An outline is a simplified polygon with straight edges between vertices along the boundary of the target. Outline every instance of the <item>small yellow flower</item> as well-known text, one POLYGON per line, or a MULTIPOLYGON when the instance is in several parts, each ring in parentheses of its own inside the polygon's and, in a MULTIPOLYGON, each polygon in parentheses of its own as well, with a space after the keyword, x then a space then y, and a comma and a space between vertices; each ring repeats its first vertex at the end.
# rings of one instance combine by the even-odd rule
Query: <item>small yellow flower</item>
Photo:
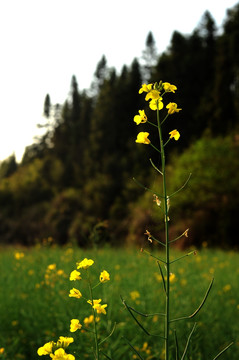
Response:
POLYGON ((137 135, 137 139, 135 141, 136 143, 149 144, 150 144, 150 140, 148 139, 149 133, 147 132, 141 132, 137 135))
MULTIPOLYGON (((93 300, 93 304, 97 304, 101 302, 103 300, 101 299, 97 299, 99 300, 94 299, 96 300, 93 300)), ((88 300, 87 303, 90 303, 88 304, 92 305, 92 301, 90 300, 88 300)))
POLYGON ((147 92, 151 91, 153 84, 150 84, 146 85, 148 84, 143 84, 139 91, 139 95, 140 94, 144 92, 145 92, 149 93, 147 92))
POLYGON ((134 123, 135 121, 138 126, 140 123, 144 123, 147 122, 147 117, 144 110, 139 110, 139 115, 135 115, 134 118, 134 123))
POLYGON ((178 112, 183 109, 177 108, 177 104, 176 103, 170 102, 166 107, 168 110, 168 114, 170 115, 176 112, 178 112))
POLYGON ((70 275, 70 281, 81 280, 81 276, 80 278, 81 273, 76 270, 73 270, 70 275))
POLYGON ((141 297, 140 296, 140 295, 138 291, 137 290, 135 291, 130 292, 130 296, 132 300, 136 300, 141 297))
POLYGON ((52 341, 50 342, 49 342, 45 344, 37 350, 38 355, 40 356, 44 355, 48 355, 52 353, 52 349, 54 342, 52 341))
POLYGON ((1 348, 0 349, 0 355, 4 353, 5 349, 3 347, 1 348))
POLYGON ((160 110, 162 109, 164 105, 162 101, 161 102, 162 98, 160 97, 157 99, 152 99, 149 104, 150 109, 153 110, 158 110, 156 109, 160 110))
POLYGON ((177 90, 177 87, 176 86, 171 84, 167 82, 163 83, 163 85, 165 92, 171 92, 175 93, 175 90, 177 90))
POLYGON ((77 289, 75 288, 71 289, 70 292, 69 297, 81 298, 82 296, 81 292, 77 289))
POLYGON ((82 328, 82 326, 79 321, 78 319, 72 319, 71 321, 70 328, 70 332, 74 332, 77 331, 77 330, 82 328))
POLYGON ((56 269, 56 264, 50 264, 49 266, 48 264, 47 270, 50 270, 51 271, 56 269))
POLYGON ((105 270, 103 270, 100 274, 100 282, 102 283, 106 282, 110 280, 110 276, 108 272, 105 270))
POLYGON ((145 98, 146 101, 150 100, 148 99, 154 100, 158 100, 158 99, 162 100, 162 96, 161 98, 160 93, 158 90, 153 90, 155 89, 151 90, 152 91, 148 92, 145 98))
POLYGON ((103 305, 99 304, 95 304, 94 306, 93 304, 93 309, 95 309, 98 315, 99 314, 104 313, 102 314, 106 315, 106 311, 105 309, 107 306, 107 304, 101 304, 103 305))
POLYGON ((94 264, 94 261, 92 259, 88 259, 86 258, 82 261, 77 263, 77 269, 84 268, 82 269, 87 269, 94 264))
POLYGON ((91 323, 93 322, 94 318, 93 314, 92 316, 91 314, 90 316, 85 318, 83 321, 86 326, 87 326, 91 323))
POLYGON ((170 273, 169 280, 171 283, 175 281, 176 279, 176 277, 174 273, 170 273))
POLYGON ((60 348, 58 349, 53 353, 55 354, 50 354, 50 357, 54 360, 75 360, 75 357, 73 355, 69 354, 66 353, 64 349, 60 348))
POLYGON ((173 139, 178 140, 180 136, 180 134, 176 129, 174 130, 170 132, 169 131, 170 137, 171 138, 175 138, 173 139))
POLYGON ((68 337, 60 336, 56 344, 57 348, 61 348, 59 347, 66 349, 73 341, 74 343, 74 341, 73 337, 68 337))
POLYGON ((231 290, 231 286, 232 285, 228 284, 224 286, 223 289, 224 292, 227 292, 231 290))
POLYGON ((107 306, 107 304, 100 304, 102 300, 101 299, 95 300, 97 299, 93 300, 93 306, 92 303, 92 301, 90 300, 86 301, 93 307, 93 310, 94 308, 99 315, 101 313, 106 314, 106 310, 105 309, 107 306))
POLYGON ((14 255, 15 259, 19 260, 25 256, 23 252, 16 252, 14 255))

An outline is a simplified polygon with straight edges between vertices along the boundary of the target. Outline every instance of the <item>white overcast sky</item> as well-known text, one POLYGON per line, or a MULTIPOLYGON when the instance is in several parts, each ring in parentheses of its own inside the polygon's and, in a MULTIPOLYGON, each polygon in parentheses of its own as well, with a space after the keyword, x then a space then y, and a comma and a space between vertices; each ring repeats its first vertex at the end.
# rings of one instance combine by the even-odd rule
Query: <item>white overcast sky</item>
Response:
POLYGON ((68 94, 72 75, 76 75, 80 90, 90 87, 96 66, 104 53, 109 65, 120 71, 124 64, 129 65, 135 57, 140 57, 145 47, 145 41, 148 33, 152 30, 159 54, 167 49, 174 29, 184 34, 190 34, 196 27, 205 11, 209 10, 219 28, 225 18, 227 9, 233 7, 239 1, 227 0, 143 0, 2 0, 0 4, 0 44, 1 48, 0 63, 0 161, 14 153, 19 162, 26 146, 33 143, 33 137, 39 133, 36 124, 42 121, 42 112, 45 95, 49 93, 53 103, 63 103, 68 94))

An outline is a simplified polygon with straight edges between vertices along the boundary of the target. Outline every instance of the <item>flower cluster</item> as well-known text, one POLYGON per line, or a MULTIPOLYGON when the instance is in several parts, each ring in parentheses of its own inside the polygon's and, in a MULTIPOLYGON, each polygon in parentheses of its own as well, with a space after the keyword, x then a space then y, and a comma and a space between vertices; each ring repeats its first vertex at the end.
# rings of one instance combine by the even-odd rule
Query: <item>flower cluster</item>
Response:
MULTIPOLYGON (((98 315, 95 314, 102 314, 106 315, 106 310, 107 304, 102 304, 100 299, 93 299, 93 289, 97 286, 110 280, 110 274, 105 270, 101 271, 99 277, 99 281, 93 288, 90 280, 88 270, 95 262, 91 259, 86 258, 81 261, 76 263, 77 269, 71 272, 69 278, 70 281, 81 281, 85 274, 90 290, 90 300, 83 296, 80 290, 74 287, 69 291, 69 297, 79 299, 83 298, 91 307, 92 311, 92 315, 83 319, 82 325, 79 319, 71 319, 70 326, 70 332, 75 332, 80 329, 83 333, 93 322, 96 328, 96 323, 98 323, 100 319, 98 315), (82 274, 78 270, 82 268, 82 274)), ((75 360, 75 357, 72 355, 65 352, 66 348, 75 340, 71 337, 65 337, 61 336, 57 342, 52 341, 48 342, 39 348, 37 352, 39 356, 45 355, 49 355, 53 360, 75 360)), ((47 269, 47 273, 51 273, 51 272, 56 270, 56 264, 50 264, 47 269)), ((92 333, 96 334, 96 330, 92 333)))
MULTIPOLYGON (((102 299, 88 299, 82 295, 82 293, 77 288, 72 288, 69 293, 69 297, 74 297, 78 299, 82 298, 87 301, 87 303, 91 305, 94 314, 89 317, 84 319, 84 325, 89 325, 92 321, 99 322, 99 318, 95 316, 95 313, 102 314, 106 315, 106 310, 107 304, 101 304, 102 299)), ((91 267, 95 262, 91 259, 84 258, 86 259, 76 263, 77 269, 82 269, 87 271, 89 267, 91 267)), ((105 269, 100 273, 98 284, 94 288, 102 283, 104 283, 110 280, 110 275, 105 269)), ((74 332, 83 327, 78 319, 72 319, 70 326, 70 332, 74 332)), ((81 273, 77 270, 73 270, 70 274, 69 281, 78 281, 82 280, 81 273)), ((92 289, 91 282, 89 282, 92 297, 92 289)), ((88 281, 89 279, 88 275, 87 277, 88 281)))
POLYGON ((60 336, 60 337, 57 342, 52 341, 44 344, 43 346, 39 348, 37 352, 39 356, 45 355, 49 355, 52 359, 53 360, 75 360, 74 356, 65 352, 65 349, 75 340, 71 337, 66 337, 60 336))
MULTIPOLYGON (((149 109, 158 111, 163 109, 164 105, 163 101, 163 97, 165 94, 170 92, 175 93, 177 87, 167 82, 161 82, 153 84, 143 84, 139 91, 139 94, 146 93, 145 100, 149 102, 149 109)), ((166 105, 167 113, 164 119, 161 123, 165 121, 168 116, 178 112, 183 109, 178 108, 177 104, 173 102, 170 102, 166 105)), ((145 110, 139 110, 139 115, 134 115, 134 121, 137 125, 148 122, 148 118, 146 114, 145 115, 145 110)), ((150 139, 148 138, 149 134, 148 132, 140 132, 137 136, 136 142, 144 144, 151 144, 152 146, 150 139)), ((180 136, 179 132, 175 129, 170 132, 169 140, 173 138, 176 140, 178 140, 180 136)))

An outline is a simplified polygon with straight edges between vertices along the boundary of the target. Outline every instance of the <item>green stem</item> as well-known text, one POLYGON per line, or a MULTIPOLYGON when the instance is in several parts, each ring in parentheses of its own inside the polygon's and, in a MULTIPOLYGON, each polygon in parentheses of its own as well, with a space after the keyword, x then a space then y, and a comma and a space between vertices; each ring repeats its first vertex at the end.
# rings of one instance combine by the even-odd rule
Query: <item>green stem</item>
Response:
POLYGON ((165 331, 164 335, 165 339, 165 360, 169 360, 169 329, 170 317, 169 319, 170 311, 170 280, 169 282, 170 274, 169 248, 168 214, 167 194, 166 181, 165 158, 164 146, 163 141, 161 126, 159 114, 159 110, 157 108, 157 120, 159 136, 160 144, 161 161, 162 165, 163 181, 163 200, 164 204, 165 222, 165 249, 166 255, 165 253, 166 273, 166 283, 165 281, 166 290, 165 315, 166 313, 165 320, 165 331))
POLYGON ((93 307, 93 293, 91 283, 88 272, 88 269, 87 271, 87 278, 89 286, 90 296, 92 304, 92 312, 94 320, 93 322, 94 324, 94 332, 95 344, 96 360, 99 360, 99 349, 98 340, 97 327, 95 311, 93 307))

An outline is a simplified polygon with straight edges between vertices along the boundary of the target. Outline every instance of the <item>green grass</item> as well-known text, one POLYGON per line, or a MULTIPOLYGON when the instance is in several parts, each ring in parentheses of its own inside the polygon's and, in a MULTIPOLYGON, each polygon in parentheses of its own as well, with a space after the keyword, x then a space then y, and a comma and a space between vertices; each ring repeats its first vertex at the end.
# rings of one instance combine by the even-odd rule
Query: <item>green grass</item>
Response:
MULTIPOLYGON (((5 347, 5 354, 0 356, 6 360, 19 359, 34 360, 38 358, 37 349, 45 343, 52 340, 56 341, 59 336, 74 336, 75 342, 69 348, 69 352, 75 355, 77 359, 94 359, 91 350, 93 342, 89 332, 70 333, 69 328, 71 318, 78 318, 82 321, 85 317, 90 315, 89 306, 81 299, 69 298, 68 294, 71 287, 76 287, 85 295, 87 290, 82 281, 74 284, 68 280, 70 272, 76 268, 75 263, 85 257, 95 259, 95 264, 90 269, 91 275, 97 283, 100 270, 107 270, 111 276, 111 281, 99 286, 95 291, 95 298, 102 298, 102 302, 108 304, 106 316, 101 315, 100 328, 103 337, 109 334, 115 321, 117 325, 114 333, 104 345, 104 351, 114 359, 133 359, 133 354, 123 337, 127 338, 135 347, 142 349, 144 343, 148 342, 141 354, 144 359, 159 359, 163 352, 163 342, 159 338, 146 335, 135 323, 122 304, 120 297, 121 295, 131 306, 144 313, 164 312, 164 296, 162 282, 159 277, 159 271, 154 259, 136 249, 110 249, 88 250, 52 247, 38 247, 29 249, 0 248, 0 348, 5 347), (47 266, 56 263, 56 269, 49 272, 49 278, 47 278, 47 266), (25 256, 17 261, 14 256, 14 252, 23 252, 25 256), (139 297, 133 300, 129 294, 137 290, 139 297)), ((192 255, 172 265, 171 271, 175 274, 175 279, 172 283, 171 309, 173 318, 191 314, 199 305, 213 276, 215 280, 212 289, 204 306, 194 319, 172 323, 172 332, 176 327, 181 353, 193 323, 197 321, 197 328, 191 340, 188 359, 199 360, 210 360, 224 347, 234 340, 234 345, 219 358, 222 359, 239 360, 239 294, 238 289, 239 253, 202 249, 196 256, 192 255)), ((146 329, 153 334, 163 334, 163 318, 157 315, 147 318, 138 317, 146 329)), ((182 256, 180 252, 172 251, 172 258, 182 256)), ((153 255, 164 257, 159 252, 153 255)), ((172 359, 176 358, 172 352, 172 359)))

